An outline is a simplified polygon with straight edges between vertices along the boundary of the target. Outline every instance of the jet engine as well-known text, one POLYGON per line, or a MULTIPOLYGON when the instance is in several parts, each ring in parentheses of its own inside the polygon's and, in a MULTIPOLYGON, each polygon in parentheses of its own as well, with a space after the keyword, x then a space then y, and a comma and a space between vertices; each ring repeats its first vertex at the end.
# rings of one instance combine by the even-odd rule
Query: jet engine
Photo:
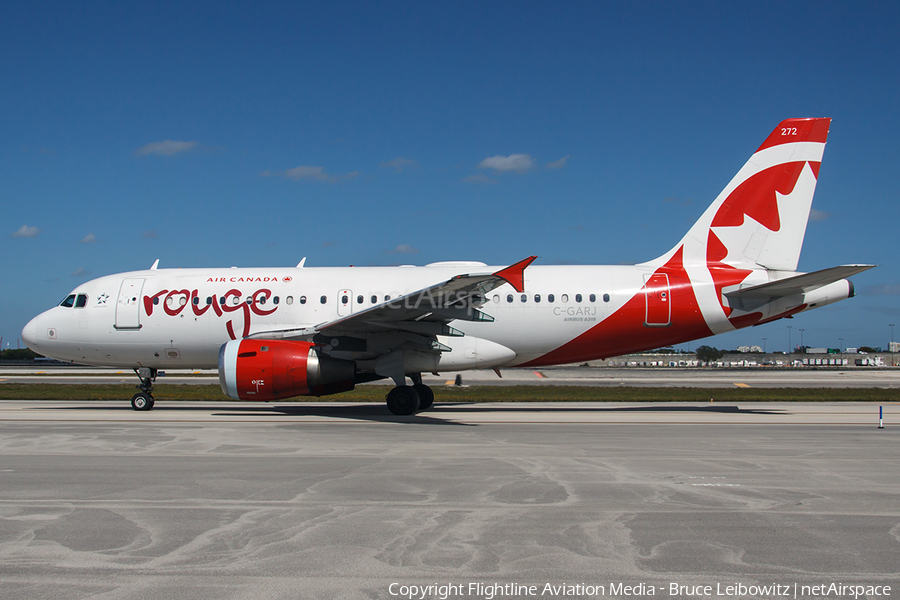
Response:
POLYGON ((221 390, 232 399, 264 401, 284 399, 299 396, 318 396, 352 390, 355 382, 355 365, 352 361, 337 359, 320 354, 315 344, 301 341, 242 339, 230 341, 220 347, 218 368, 221 390))

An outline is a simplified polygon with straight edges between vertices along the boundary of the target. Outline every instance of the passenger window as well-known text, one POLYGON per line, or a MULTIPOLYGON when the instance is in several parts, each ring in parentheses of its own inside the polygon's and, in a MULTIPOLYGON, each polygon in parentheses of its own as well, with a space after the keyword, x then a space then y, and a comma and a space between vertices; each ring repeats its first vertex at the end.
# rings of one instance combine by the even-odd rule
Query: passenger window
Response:
POLYGON ((508 303, 512 303, 514 299, 513 295, 512 294, 508 294, 507 297, 507 301, 508 303))
POLYGON ((609 302, 610 300, 610 295, 607 293, 606 292, 603 296, 603 301, 605 302, 609 302))
POLYGON ((195 305, 199 305, 200 301, 199 297, 195 296, 192 299, 192 303, 195 305))
POLYGON ((540 294, 536 294, 535 293, 534 298, 535 303, 540 303, 541 299, 541 298, 540 294))
POLYGON ((207 297, 206 299, 206 303, 208 306, 212 304, 213 298, 211 297, 207 297))
POLYGON ((74 294, 66 297, 58 306, 69 308, 73 308, 76 296, 74 294))
POLYGON ((324 295, 323 294, 320 298, 320 303, 324 305, 327 301, 327 297, 324 295))
POLYGON ((240 300, 238 296, 233 296, 232 299, 232 304, 236 306, 240 303, 240 300))
MULTIPOLYGON (((349 301, 349 297, 347 295, 343 295, 341 299, 341 301, 343 305, 347 305, 349 301)), ((323 305, 325 302, 325 298, 323 295, 322 300, 323 305)))
POLYGON ((569 299, 567 294, 562 294, 561 297, 561 302, 566 303, 567 303, 569 299))
POLYGON ((77 297, 75 307, 78 308, 83 308, 86 306, 87 302, 87 296, 83 294, 79 294, 77 297))
POLYGON ((493 303, 498 303, 500 302, 500 298, 499 295, 495 294, 492 299, 493 303))
POLYGON ((553 303, 555 301, 555 297, 554 294, 548 294, 548 295, 547 299, 549 303, 553 303))
POLYGON ((582 300, 582 295, 580 294, 576 294, 575 297, 575 301, 576 303, 580 303, 582 300))
POLYGON ((304 295, 299 298, 300 305, 301 304, 305 305, 307 301, 307 297, 304 295))
POLYGON ((589 299, 590 302, 592 303, 596 302, 596 295, 594 294, 590 294, 589 299))
POLYGON ((376 304, 377 302, 377 297, 376 295, 372 295, 370 299, 370 300, 372 304, 376 304))
POLYGON ((521 302, 523 303, 527 302, 527 296, 526 294, 522 294, 520 298, 521 302))
POLYGON ((281 299, 277 296, 274 296, 272 300, 274 305, 278 305, 280 300, 281 299))
POLYGON ((364 300, 364 298, 362 295, 358 295, 357 298, 357 304, 362 304, 364 300))
POLYGON ((260 305, 264 305, 266 303, 267 299, 265 296, 261 296, 258 302, 260 305))
POLYGON ((219 300, 219 304, 223 306, 226 304, 226 298, 225 296, 221 296, 219 300))
POLYGON ((387 302, 391 300, 391 296, 389 295, 385 295, 384 297, 384 301, 387 302))
POLYGON ((245 300, 248 305, 252 305, 253 304, 253 300, 252 296, 247 296, 245 300))
POLYGON ((187 303, 187 297, 185 296, 180 296, 179 299, 179 305, 181 306, 185 306, 187 303))
POLYGON ((293 298, 292 296, 288 296, 287 298, 286 296, 286 303, 287 305, 291 305, 293 302, 293 298))

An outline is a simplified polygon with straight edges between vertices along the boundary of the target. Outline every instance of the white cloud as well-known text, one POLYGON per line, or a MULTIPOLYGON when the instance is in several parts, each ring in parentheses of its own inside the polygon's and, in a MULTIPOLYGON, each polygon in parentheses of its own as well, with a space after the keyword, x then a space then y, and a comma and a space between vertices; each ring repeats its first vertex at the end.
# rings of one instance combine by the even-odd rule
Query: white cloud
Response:
POLYGON ((826 212, 819 210, 815 208, 810 209, 809 219, 813 221, 823 221, 828 219, 831 217, 831 213, 826 212))
POLYGON ((564 167, 567 161, 570 157, 570 155, 566 155, 558 160, 546 163, 545 166, 548 169, 560 169, 564 167))
POLYGON ((874 285, 866 286, 859 291, 860 295, 871 296, 880 296, 884 295, 893 296, 900 296, 900 284, 878 284, 874 285))
POLYGON ((156 155, 163 156, 170 156, 187 151, 193 148, 197 145, 197 141, 182 141, 164 140, 166 141, 154 142, 146 145, 136 150, 138 156, 156 155))
POLYGON ((10 236, 14 237, 18 237, 31 238, 35 237, 39 234, 41 230, 35 226, 30 226, 24 225, 10 236))
POLYGON ((400 244, 387 253, 394 254, 415 254, 419 253, 419 249, 413 247, 407 244, 400 244))
POLYGON ((88 234, 78 243, 88 244, 95 243, 98 241, 94 233, 92 232, 88 234))
POLYGON ((283 172, 284 176, 295 180, 306 179, 318 181, 323 181, 328 179, 328 175, 324 172, 324 167, 318 166, 298 166, 283 172))
POLYGON ((332 175, 327 173, 323 167, 319 166, 308 166, 302 165, 284 171, 274 172, 267 170, 259 174, 264 177, 281 176, 296 180, 322 181, 335 182, 340 180, 355 179, 362 174, 358 171, 354 171, 339 175, 332 175))
POLYGON ((76 269, 72 274, 71 272, 70 276, 75 277, 84 277, 88 275, 89 273, 83 266, 76 269))
POLYGON ((478 164, 478 168, 485 168, 492 169, 499 172, 505 172, 510 171, 520 173, 524 173, 532 168, 534 160, 529 154, 513 154, 505 157, 499 155, 492 157, 486 158, 478 164))
POLYGON ((407 159, 402 157, 398 157, 390 161, 384 162, 380 165, 383 168, 393 168, 397 173, 401 173, 404 168, 418 166, 418 164, 415 160, 407 159))
POLYGON ((497 183, 496 181, 483 174, 476 175, 472 175, 468 176, 462 180, 465 183, 481 183, 492 184, 497 183))

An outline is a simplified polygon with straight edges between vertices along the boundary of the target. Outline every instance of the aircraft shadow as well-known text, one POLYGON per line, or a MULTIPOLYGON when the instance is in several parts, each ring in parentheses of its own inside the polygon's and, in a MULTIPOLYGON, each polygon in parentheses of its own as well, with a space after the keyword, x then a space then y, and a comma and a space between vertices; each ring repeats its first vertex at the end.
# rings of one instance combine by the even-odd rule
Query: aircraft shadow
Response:
POLYGON ((269 416, 275 413, 290 416, 305 417, 323 417, 363 421, 411 424, 451 425, 469 427, 477 425, 445 420, 432 415, 431 411, 408 416, 393 415, 382 403, 347 406, 309 405, 305 404, 258 407, 243 407, 231 412, 212 413, 216 416, 269 416))
MULTIPOLYGON (((621 406, 580 406, 576 404, 555 404, 536 406, 523 403, 514 405, 485 403, 436 403, 431 410, 410 416, 393 416, 382 403, 365 403, 350 405, 306 404, 245 406, 224 408, 211 414, 218 417, 266 417, 278 414, 297 417, 320 417, 361 421, 418 424, 449 425, 469 427, 478 425, 452 420, 456 415, 464 413, 481 413, 534 414, 558 412, 591 414, 614 413, 707 413, 745 415, 786 415, 791 413, 786 409, 743 408, 733 405, 701 405, 693 406, 660 404, 621 406)), ((208 412, 210 407, 200 404, 182 405, 163 401, 155 407, 153 412, 208 412)), ((51 410, 132 411, 129 405, 110 404, 103 406, 40 407, 37 410, 51 410)))
MULTIPOLYGON (((731 405, 688 406, 680 405, 662 405, 656 404, 649 406, 582 407, 569 405, 564 408, 553 406, 493 406, 489 403, 453 403, 441 405, 441 412, 457 412, 472 411, 471 406, 477 406, 480 412, 577 412, 592 413, 615 412, 684 412, 717 413, 780 415, 791 414, 786 409, 744 409, 731 405)), ((439 403, 435 403, 436 408, 439 403)))

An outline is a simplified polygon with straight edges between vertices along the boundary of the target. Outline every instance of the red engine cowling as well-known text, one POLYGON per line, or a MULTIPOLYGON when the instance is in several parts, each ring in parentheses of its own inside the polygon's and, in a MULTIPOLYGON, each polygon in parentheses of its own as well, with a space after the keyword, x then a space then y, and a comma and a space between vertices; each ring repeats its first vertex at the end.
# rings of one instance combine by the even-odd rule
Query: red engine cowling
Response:
POLYGON ((313 343, 296 341, 243 339, 229 341, 220 348, 218 366, 220 385, 225 394, 234 399, 268 401, 300 396, 320 396, 354 389, 355 366, 353 362, 320 355, 313 343))

